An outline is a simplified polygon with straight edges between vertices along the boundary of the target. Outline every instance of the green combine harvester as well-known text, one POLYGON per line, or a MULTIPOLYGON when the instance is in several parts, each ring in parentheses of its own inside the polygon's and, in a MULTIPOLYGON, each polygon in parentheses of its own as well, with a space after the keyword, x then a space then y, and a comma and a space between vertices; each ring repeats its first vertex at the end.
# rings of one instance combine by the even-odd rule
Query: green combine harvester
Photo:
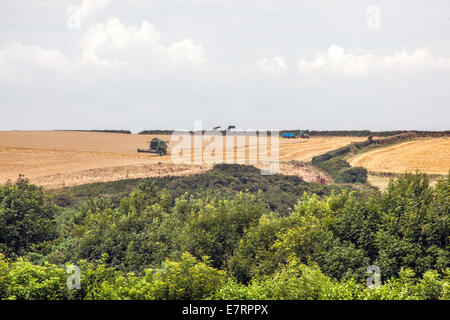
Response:
POLYGON ((302 139, 308 139, 310 138, 309 134, 302 132, 300 132, 297 136, 301 138, 302 139))
POLYGON ((150 141, 149 145, 149 149, 137 149, 138 152, 147 153, 153 153, 160 154, 160 156, 166 155, 167 154, 168 146, 168 141, 165 141, 159 138, 155 138, 150 141))

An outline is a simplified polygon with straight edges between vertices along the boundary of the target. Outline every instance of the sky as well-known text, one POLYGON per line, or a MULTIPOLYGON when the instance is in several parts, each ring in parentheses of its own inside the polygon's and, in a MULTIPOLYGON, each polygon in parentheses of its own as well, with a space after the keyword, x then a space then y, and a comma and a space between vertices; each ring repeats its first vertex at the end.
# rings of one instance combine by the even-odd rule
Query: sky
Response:
POLYGON ((315 1, 261 0, 0 0, 0 130, 103 129, 126 129, 135 132, 147 129, 192 129, 195 121, 201 121, 203 128, 233 125, 242 129, 379 130, 450 130, 450 0, 414 1, 319 0, 315 1))

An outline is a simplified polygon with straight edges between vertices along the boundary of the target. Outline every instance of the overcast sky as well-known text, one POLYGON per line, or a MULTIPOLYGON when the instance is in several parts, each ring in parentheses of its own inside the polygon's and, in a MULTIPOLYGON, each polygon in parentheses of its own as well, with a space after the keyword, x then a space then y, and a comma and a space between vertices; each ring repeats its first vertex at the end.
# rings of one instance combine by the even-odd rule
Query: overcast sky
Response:
POLYGON ((409 1, 320 0, 316 1, 254 0, 0 0, 0 130, 63 129, 191 129, 195 120, 202 121, 205 128, 232 124, 245 129, 271 129, 292 128, 329 130, 338 129, 388 130, 393 129, 450 130, 450 0, 409 1))

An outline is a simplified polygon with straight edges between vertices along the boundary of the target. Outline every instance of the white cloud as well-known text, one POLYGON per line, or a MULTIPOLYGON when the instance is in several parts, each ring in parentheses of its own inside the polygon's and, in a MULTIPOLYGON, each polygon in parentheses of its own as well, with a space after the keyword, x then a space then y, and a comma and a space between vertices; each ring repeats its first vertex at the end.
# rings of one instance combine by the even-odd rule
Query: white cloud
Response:
POLYGON ((75 69, 75 64, 57 49, 51 48, 50 49, 35 45, 31 45, 27 46, 15 41, 0 49, 0 79, 9 82, 24 81, 28 83, 32 81, 34 77, 44 71, 47 75, 54 74, 58 74, 71 75, 75 69))
POLYGON ((256 61, 256 65, 260 70, 271 73, 283 71, 287 69, 287 66, 284 58, 279 56, 275 56, 271 58, 263 58, 256 61))
POLYGON ((95 51, 88 49, 83 50, 80 58, 76 61, 78 66, 95 67, 100 67, 104 69, 111 69, 115 68, 118 69, 130 66, 127 62, 114 59, 111 60, 99 58, 95 51))
POLYGON ((57 49, 44 47, 36 45, 28 45, 15 41, 8 44, 0 49, 0 79, 7 82, 25 81, 29 84, 33 78, 40 78, 45 75, 58 74, 74 77, 82 76, 85 80, 96 79, 100 71, 107 70, 125 70, 135 72, 136 76, 141 77, 151 71, 153 75, 169 72, 181 68, 206 64, 205 49, 190 39, 185 39, 165 45, 160 42, 160 36, 152 24, 144 20, 140 25, 132 25, 126 26, 117 18, 112 18, 103 23, 98 23, 87 28, 83 36, 77 53, 70 57, 57 49))
POLYGON ((110 18, 105 24, 99 23, 87 29, 82 41, 84 49, 97 50, 108 45, 114 49, 123 49, 128 48, 131 46, 147 46, 156 45, 160 40, 159 34, 151 24, 144 20, 141 24, 140 28, 137 26, 124 26, 118 18, 110 18))
POLYGON ((171 58, 175 61, 181 61, 185 60, 194 63, 205 63, 206 59, 204 53, 204 49, 200 46, 195 44, 192 39, 186 39, 181 41, 175 42, 167 48, 169 54, 171 58))
POLYGON ((412 1, 406 13, 404 6, 383 4, 384 19, 380 31, 367 30, 365 23, 367 16, 357 0, 344 6, 338 1, 330 1, 332 10, 324 10, 324 6, 315 2, 287 1, 276 2, 266 0, 241 2, 226 0, 123 1, 91 0, 56 1, 2 0, 0 15, 0 63, 1 129, 62 128, 122 128, 137 129, 186 127, 196 118, 207 124, 233 123, 239 126, 324 129, 400 129, 448 129, 450 69, 448 31, 449 0, 441 0, 432 7, 412 1), (357 38, 360 48, 348 47, 357 38), (340 42, 328 48, 338 37, 340 42))
POLYGON ((160 42, 161 38, 154 26, 145 20, 138 26, 134 25, 126 26, 117 18, 111 18, 105 24, 99 23, 90 27, 85 34, 82 41, 83 50, 88 50, 99 56, 102 54, 113 57, 129 60, 129 64, 135 64, 140 62, 135 61, 137 57, 145 63, 149 60, 156 59, 160 61, 174 62, 181 66, 183 63, 190 64, 206 63, 205 51, 202 46, 198 45, 191 39, 186 39, 174 42, 167 46, 160 42))
POLYGON ((428 50, 422 49, 416 49, 413 53, 403 52, 399 52, 390 56, 380 57, 370 54, 360 54, 346 53, 344 49, 338 46, 333 44, 328 49, 327 53, 319 53, 311 62, 301 58, 297 64, 298 71, 303 74, 312 74, 351 76, 363 76, 378 72, 417 71, 424 71, 429 70, 433 71, 440 70, 450 70, 450 58, 434 58, 428 50))
POLYGON ((107 7, 111 0, 83 0, 82 4, 80 6, 80 11, 81 19, 84 21, 92 17, 98 12, 102 10, 106 7, 107 7))
MULTIPOLYGON (((237 68, 232 66, 208 64, 204 48, 190 39, 179 40, 168 45, 162 44, 160 35, 152 24, 145 20, 139 25, 125 25, 117 18, 112 18, 103 23, 98 23, 87 28, 82 38, 78 53, 71 57, 54 48, 46 48, 35 45, 25 45, 19 42, 12 42, 0 49, 0 78, 4 81, 16 81, 21 79, 28 82, 42 70, 74 77, 97 78, 97 72, 104 70, 124 70, 134 72, 139 79, 145 78, 150 70, 153 78, 163 74, 168 74, 179 68, 192 67, 187 76, 196 74, 195 68, 200 65, 203 70, 209 70, 213 73, 219 70, 229 70, 223 75, 231 80, 243 74, 251 78, 257 70, 272 74, 280 74, 288 69, 285 59, 280 56, 259 59, 249 66, 245 64, 237 68)), ((412 52, 399 52, 389 56, 380 57, 372 54, 358 54, 346 52, 342 47, 332 44, 325 53, 319 53, 312 60, 300 59, 297 64, 297 69, 300 74, 306 76, 316 76, 359 77, 377 73, 431 71, 450 70, 450 58, 434 58, 428 50, 418 49, 412 52)))

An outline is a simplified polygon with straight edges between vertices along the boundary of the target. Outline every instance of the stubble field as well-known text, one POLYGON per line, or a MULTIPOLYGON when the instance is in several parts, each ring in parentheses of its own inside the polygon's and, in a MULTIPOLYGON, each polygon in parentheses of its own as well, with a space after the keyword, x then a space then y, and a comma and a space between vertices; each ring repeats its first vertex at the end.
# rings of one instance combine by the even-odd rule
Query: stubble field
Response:
MULTIPOLYGON (((205 171, 211 168, 213 164, 205 164, 200 161, 196 162, 193 156, 191 164, 176 164, 172 162, 171 150, 177 143, 169 143, 169 154, 164 156, 137 153, 137 148, 148 148, 148 143, 155 135, 122 134, 110 133, 68 131, 2 131, 0 135, 0 183, 17 179, 19 174, 23 174, 33 182, 46 188, 51 189, 88 183, 112 181, 131 178, 138 178, 169 175, 184 175, 193 174, 205 171)), ((344 137, 312 137, 308 139, 280 139, 280 173, 297 175, 303 177, 307 181, 326 183, 332 181, 327 175, 306 164, 294 163, 287 163, 291 160, 309 161, 312 157, 348 144, 352 141, 360 141, 366 138, 344 137)), ((234 155, 245 154, 245 163, 249 163, 254 146, 255 140, 246 136, 246 147, 233 147, 234 155)), ((171 141, 170 135, 156 135, 165 140, 171 141)), ((190 154, 194 155, 193 150, 181 150, 181 154, 186 151, 190 154)), ((223 153, 227 152, 225 139, 223 153)), ((202 144, 205 150, 208 146, 208 142, 202 144)))
POLYGON ((442 138, 424 138, 406 142, 374 150, 359 154, 349 159, 348 162, 353 166, 361 166, 366 168, 369 172, 368 179, 369 183, 382 189, 385 189, 391 178, 389 174, 398 174, 418 171, 432 175, 432 183, 435 183, 438 177, 445 175, 450 171, 450 138, 444 137, 442 138))
POLYGON ((381 173, 396 173, 413 172, 417 170, 431 174, 436 174, 443 175, 447 174, 450 169, 450 138, 425 138, 406 142, 391 146, 374 150, 356 155, 348 160, 352 166, 362 166, 372 172, 381 173))

